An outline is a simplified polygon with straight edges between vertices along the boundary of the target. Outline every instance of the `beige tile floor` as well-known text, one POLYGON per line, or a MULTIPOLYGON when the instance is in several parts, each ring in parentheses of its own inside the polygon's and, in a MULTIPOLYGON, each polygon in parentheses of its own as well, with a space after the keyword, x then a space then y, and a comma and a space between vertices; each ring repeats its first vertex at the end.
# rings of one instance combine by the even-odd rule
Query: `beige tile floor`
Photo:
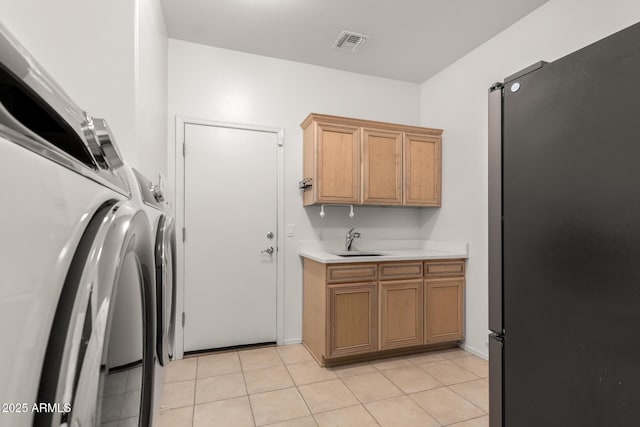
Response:
POLYGON ((378 426, 421 427, 451 426, 462 427, 488 427, 488 369, 487 362, 460 349, 453 349, 322 369, 301 344, 279 347, 269 347, 192 357, 173 362, 168 367, 161 412, 156 427, 254 426, 327 427, 331 426, 356 427, 378 426))

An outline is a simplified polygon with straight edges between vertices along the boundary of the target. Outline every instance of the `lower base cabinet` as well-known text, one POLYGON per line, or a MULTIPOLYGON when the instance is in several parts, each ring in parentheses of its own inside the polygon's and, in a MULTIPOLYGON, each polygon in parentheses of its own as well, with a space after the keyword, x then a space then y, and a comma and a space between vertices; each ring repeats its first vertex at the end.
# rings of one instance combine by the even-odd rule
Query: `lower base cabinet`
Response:
POLYGON ((419 345, 424 344, 423 329, 423 279, 415 280, 380 282, 380 305, 379 309, 380 327, 380 350, 419 345))
POLYGON ((329 302, 329 356, 333 357, 350 355, 375 351, 377 347, 376 330, 377 318, 376 314, 377 304, 377 283, 361 283, 349 285, 340 284, 328 286, 329 302))
POLYGON ((432 343, 459 340, 463 338, 463 317, 462 315, 464 278, 451 278, 447 279, 434 279, 425 281, 426 288, 425 299, 426 334, 425 335, 426 342, 432 343))
POLYGON ((463 339, 463 314, 464 260, 439 260, 395 262, 324 264, 305 258, 303 267, 304 285, 303 308, 303 342, 321 364, 350 358, 374 357, 381 352, 394 352, 450 343, 463 339))

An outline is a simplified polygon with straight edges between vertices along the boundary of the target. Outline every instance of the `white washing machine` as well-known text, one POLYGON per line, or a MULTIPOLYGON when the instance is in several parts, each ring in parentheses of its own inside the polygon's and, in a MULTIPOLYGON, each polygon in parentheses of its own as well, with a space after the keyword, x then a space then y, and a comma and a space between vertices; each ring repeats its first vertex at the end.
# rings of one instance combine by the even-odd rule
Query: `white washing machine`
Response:
POLYGON ((176 291, 175 250, 175 223, 173 218, 165 212, 164 199, 161 189, 136 169, 125 163, 124 171, 133 199, 145 210, 149 219, 151 235, 153 239, 155 268, 156 310, 156 350, 157 360, 155 374, 155 397, 154 406, 158 411, 160 407, 160 400, 163 390, 165 374, 165 368, 173 356, 176 317, 175 296, 176 291))
POLYGON ((89 116, 76 106, 6 30, 0 24, 0 180, 5 188, 0 193, 0 273, 0 336, 3 340, 0 355, 0 427, 37 426, 152 425, 156 345, 156 296, 154 240, 147 214, 130 196, 122 161, 106 122, 89 116))

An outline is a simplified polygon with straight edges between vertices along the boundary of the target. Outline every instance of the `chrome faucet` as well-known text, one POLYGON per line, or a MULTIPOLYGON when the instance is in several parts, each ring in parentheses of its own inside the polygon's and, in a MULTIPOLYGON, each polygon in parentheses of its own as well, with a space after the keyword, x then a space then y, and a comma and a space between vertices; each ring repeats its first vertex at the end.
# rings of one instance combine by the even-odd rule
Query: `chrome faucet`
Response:
POLYGON ((361 236, 359 232, 354 232, 355 228, 351 228, 348 232, 346 236, 346 250, 350 252, 352 244, 355 238, 359 238, 361 236))

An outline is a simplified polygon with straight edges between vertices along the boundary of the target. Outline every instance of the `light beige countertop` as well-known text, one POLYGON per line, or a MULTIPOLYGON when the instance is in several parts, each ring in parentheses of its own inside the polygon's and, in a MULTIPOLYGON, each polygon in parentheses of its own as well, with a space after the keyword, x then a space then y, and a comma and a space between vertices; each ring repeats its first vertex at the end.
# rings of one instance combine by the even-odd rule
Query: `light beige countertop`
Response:
POLYGON ((468 257, 468 246, 466 242, 450 242, 423 240, 390 240, 362 241, 354 242, 351 252, 374 252, 380 254, 372 256, 340 256, 335 253, 346 253, 344 246, 344 241, 303 241, 299 241, 299 256, 324 264, 345 263, 368 262, 401 261, 440 259, 459 259, 468 257))

